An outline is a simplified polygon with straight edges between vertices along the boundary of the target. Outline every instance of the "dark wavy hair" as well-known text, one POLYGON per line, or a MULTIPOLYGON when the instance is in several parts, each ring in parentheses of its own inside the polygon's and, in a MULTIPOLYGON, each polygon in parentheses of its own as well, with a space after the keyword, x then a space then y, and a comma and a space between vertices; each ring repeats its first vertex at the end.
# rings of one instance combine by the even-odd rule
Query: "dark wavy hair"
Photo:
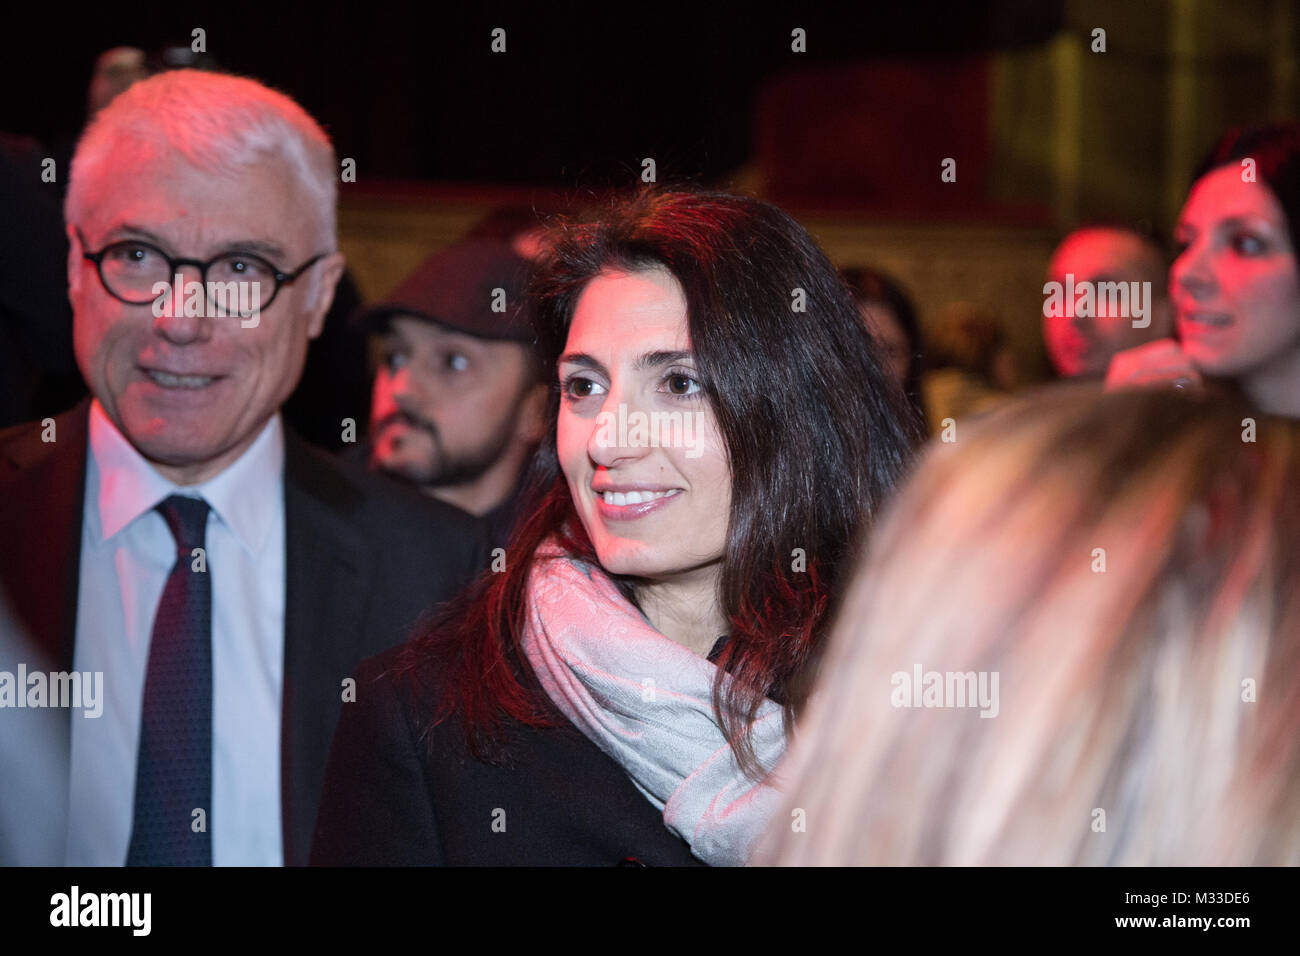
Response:
MULTIPOLYGON (((726 444, 733 486, 718 598, 730 627, 713 692, 714 713, 741 766, 754 778, 761 774, 747 727, 768 695, 783 703, 788 734, 804 703, 836 588, 835 578, 902 473, 917 437, 848 289, 804 227, 769 202, 716 192, 651 190, 618 202, 595 222, 557 224, 530 290, 542 353, 552 381, 579 298, 590 281, 603 272, 666 268, 685 292, 688 328, 702 387, 726 444), (794 289, 804 290, 806 312, 792 309, 794 289), (807 570, 794 570, 794 549, 803 549, 807 570)), ((506 759, 508 719, 538 728, 553 725, 521 648, 528 581, 539 543, 554 535, 571 555, 599 564, 578 516, 556 456, 556 422, 561 394, 555 387, 549 408, 550 427, 530 471, 539 506, 516 528, 508 546, 504 572, 483 574, 465 594, 430 617, 403 654, 405 673, 418 676, 427 654, 437 657, 434 724, 459 712, 469 753, 482 761, 506 759)), ((636 602, 636 580, 613 577, 625 596, 636 602)))

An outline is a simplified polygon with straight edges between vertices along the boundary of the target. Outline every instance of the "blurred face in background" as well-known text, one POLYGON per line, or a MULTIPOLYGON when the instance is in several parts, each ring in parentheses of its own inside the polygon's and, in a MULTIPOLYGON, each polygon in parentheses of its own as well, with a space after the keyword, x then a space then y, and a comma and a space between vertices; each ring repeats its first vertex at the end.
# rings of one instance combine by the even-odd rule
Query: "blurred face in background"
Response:
POLYGON ((887 374, 902 388, 906 384, 911 362, 911 348, 905 332, 894 311, 886 303, 875 301, 859 302, 859 306, 869 331, 878 343, 887 374))
POLYGON ((1180 216, 1175 235, 1180 252, 1171 269, 1170 280, 1182 348, 1196 369, 1216 376, 1249 376, 1293 356, 1300 347, 1300 278, 1285 213, 1270 188, 1262 182, 1242 182, 1240 167, 1231 164, 1204 175, 1193 187, 1180 216))
POLYGON ((138 81, 147 78, 149 73, 144 52, 138 48, 128 47, 117 47, 105 51, 97 58, 93 71, 87 97, 87 114, 92 117, 106 106, 119 94, 138 81))
POLYGON ((416 483, 434 488, 472 483, 499 462, 514 443, 536 440, 537 425, 527 417, 529 398, 536 388, 528 347, 518 343, 477 338, 413 316, 394 315, 382 339, 382 360, 373 385, 371 422, 372 466, 416 483))
POLYGON ((605 272, 587 284, 578 301, 558 369, 562 394, 557 433, 559 461, 578 513, 606 572, 662 581, 703 573, 717 575, 724 550, 730 507, 729 456, 710 407, 703 394, 689 339, 685 298, 676 279, 664 269, 631 272, 605 272), (638 441, 631 426, 624 441, 617 428, 601 427, 621 414, 628 418, 675 413, 692 423, 691 432, 662 430, 658 447, 647 441, 638 441))
POLYGON ((1081 282, 1150 282, 1152 294, 1150 324, 1147 328, 1134 328, 1132 315, 1110 315, 1105 296, 1098 297, 1096 311, 1101 314, 1090 316, 1074 315, 1074 300, 1065 301, 1064 315, 1043 317, 1044 343, 1053 367, 1061 377, 1100 376, 1105 374, 1111 358, 1115 353, 1167 335, 1170 331, 1168 301, 1164 293, 1164 269, 1158 249, 1138 236, 1123 230, 1087 227, 1068 236, 1055 251, 1049 264, 1047 279, 1065 285, 1067 274, 1072 275, 1076 289, 1081 282))

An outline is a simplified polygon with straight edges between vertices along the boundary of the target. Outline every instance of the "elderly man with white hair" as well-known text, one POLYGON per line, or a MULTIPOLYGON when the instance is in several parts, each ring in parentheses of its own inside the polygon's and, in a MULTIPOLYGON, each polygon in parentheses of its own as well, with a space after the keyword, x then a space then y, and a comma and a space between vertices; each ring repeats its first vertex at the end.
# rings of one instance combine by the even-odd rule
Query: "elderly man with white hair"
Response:
POLYGON ((138 82, 107 105, 87 129, 74 156, 65 208, 76 359, 93 397, 59 418, 12 427, 0 437, 0 578, 18 622, 60 672, 102 673, 105 699, 98 719, 70 711, 66 843, 57 862, 79 865, 270 865, 305 864, 330 740, 341 709, 356 697, 348 678, 359 660, 399 641, 424 607, 452 597, 485 562, 484 530, 467 514, 317 453, 285 427, 278 411, 301 375, 309 340, 318 335, 345 263, 335 239, 336 159, 328 136, 294 101, 249 79, 181 69, 138 82))

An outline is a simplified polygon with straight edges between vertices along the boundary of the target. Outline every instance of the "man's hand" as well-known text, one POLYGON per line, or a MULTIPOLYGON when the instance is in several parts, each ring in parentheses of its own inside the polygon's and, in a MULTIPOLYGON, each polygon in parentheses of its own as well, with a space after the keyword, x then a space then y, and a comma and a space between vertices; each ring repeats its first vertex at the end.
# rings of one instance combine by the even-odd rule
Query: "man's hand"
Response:
POLYGON ((1193 366, 1177 341, 1167 338, 1153 341, 1138 347, 1117 352, 1111 360, 1105 382, 1106 390, 1167 384, 1182 389, 1203 387, 1202 377, 1193 366))

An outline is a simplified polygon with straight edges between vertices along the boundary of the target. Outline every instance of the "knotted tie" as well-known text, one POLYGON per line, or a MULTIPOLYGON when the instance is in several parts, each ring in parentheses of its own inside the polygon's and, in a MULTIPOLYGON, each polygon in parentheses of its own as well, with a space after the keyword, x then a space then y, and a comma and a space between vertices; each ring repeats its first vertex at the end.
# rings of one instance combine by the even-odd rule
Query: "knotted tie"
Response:
POLYGON ((205 527, 210 506, 202 499, 172 495, 156 506, 167 523, 177 547, 176 561, 164 587, 154 622, 147 666, 137 767, 133 827, 127 859, 128 866, 211 866, 212 706, 211 591, 205 551, 200 562, 193 550, 205 547, 205 527))

